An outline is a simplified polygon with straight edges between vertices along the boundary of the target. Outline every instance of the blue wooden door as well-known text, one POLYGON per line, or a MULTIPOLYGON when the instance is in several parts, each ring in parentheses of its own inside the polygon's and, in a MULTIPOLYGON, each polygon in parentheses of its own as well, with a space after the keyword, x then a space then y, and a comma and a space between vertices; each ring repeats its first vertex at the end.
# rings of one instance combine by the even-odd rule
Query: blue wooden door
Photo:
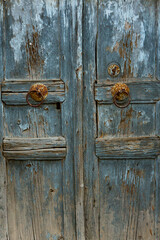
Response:
MULTIPOLYGON (((81 131, 82 120, 74 110, 81 108, 81 96, 78 96, 81 83, 80 79, 82 74, 81 51, 81 29, 77 32, 77 26, 82 27, 79 22, 82 5, 77 2, 50 0, 13 0, 0 2, 0 60, 1 96, 2 101, 0 110, 1 118, 0 122, 1 138, 3 145, 3 157, 1 154, 0 179, 0 239, 21 240, 49 240, 76 239, 76 232, 80 239, 85 235, 79 230, 83 224, 77 223, 83 212, 79 211, 81 199, 78 194, 82 195, 78 188, 80 182, 78 176, 79 154, 78 149, 74 142, 81 146, 81 131), (48 90, 48 96, 40 107, 33 107, 27 104, 26 96, 32 85, 37 83, 44 84, 48 90), (77 98, 79 102, 78 107, 74 104, 77 98), (81 119, 74 123, 74 118, 81 119)), ((29 102, 36 104, 29 95, 29 102)))
MULTIPOLYGON (((5 240, 122 240, 160 240, 159 224, 160 220, 159 206, 160 198, 160 180, 159 176, 160 164, 160 143, 159 139, 160 131, 159 117, 160 113, 160 88, 159 84, 160 76, 160 64, 159 60, 160 46, 160 0, 76 0, 72 1, 64 0, 5 0, 0 2, 0 61, 1 97, 0 112, 1 118, 0 125, 2 148, 0 167, 0 239, 5 240), (111 89, 117 82, 124 83, 130 88, 131 102, 128 107, 121 109, 114 105, 111 89), (48 90, 48 96, 39 107, 31 107, 26 100, 26 96, 32 85, 37 83, 44 84, 48 90), (117 67, 112 70, 112 65, 117 67)), ((29 96, 29 101, 35 104, 29 96)))
POLYGON ((99 239, 102 240, 143 240, 160 239, 160 232, 159 228, 160 216, 159 208, 160 200, 159 176, 160 164, 159 160, 160 148, 160 143, 159 139, 160 129, 159 119, 160 113, 160 62, 159 58, 160 48, 160 1, 148 0, 96 0, 92 1, 85 1, 83 11, 84 20, 83 37, 83 47, 84 59, 83 63, 84 79, 84 109, 83 113, 84 119, 84 172, 85 194, 85 219, 86 239, 91 240, 99 239), (124 83, 130 88, 131 102, 128 107, 123 109, 119 108, 114 105, 111 93, 111 89, 117 82, 124 83), (107 71, 111 64, 116 64, 120 68, 120 72, 118 76, 114 72, 107 71))

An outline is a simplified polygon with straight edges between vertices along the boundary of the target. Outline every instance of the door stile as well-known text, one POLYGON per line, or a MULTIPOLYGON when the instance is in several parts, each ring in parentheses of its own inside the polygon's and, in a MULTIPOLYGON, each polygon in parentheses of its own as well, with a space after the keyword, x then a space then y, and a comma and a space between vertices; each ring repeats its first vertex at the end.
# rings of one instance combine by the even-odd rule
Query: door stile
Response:
POLYGON ((61 78, 65 83, 66 100, 62 105, 62 128, 63 136, 65 136, 67 144, 67 154, 66 158, 64 162, 64 180, 63 184, 64 198, 64 233, 65 239, 72 239, 83 240, 85 239, 84 232, 84 220, 83 197, 84 193, 83 174, 83 160, 82 137, 82 96, 83 89, 82 68, 82 0, 70 1, 65 0, 63 1, 59 1, 60 7, 60 13, 61 29, 60 33, 61 37, 61 78), (70 233, 75 231, 71 230, 70 232, 71 221, 73 221, 74 216, 75 222, 71 225, 75 224, 76 232, 76 236, 70 233), (74 160, 74 169, 69 168, 72 164, 74 160))
MULTIPOLYGON (((1 143, 0 160, 0 239, 4 240, 8 239, 7 235, 8 237, 7 231, 8 233, 7 226, 7 218, 6 199, 6 163, 4 158, 2 154, 2 150, 3 132, 3 105, 1 101, 0 103, 0 139, 1 143)), ((3 11, 3 4, 1 0, 0 5, 0 48, 0 91, 0 100, 1 98, 1 84, 3 80, 4 76, 4 72, 3 71, 4 69, 3 64, 4 66, 4 62, 3 47, 2 49, 4 39, 3 26, 3 11)))
POLYGON ((84 86, 83 109, 83 138, 84 160, 84 171, 85 193, 85 228, 86 240, 92 240, 99 239, 99 177, 98 164, 98 160, 95 154, 95 140, 97 135, 96 126, 96 104, 94 100, 94 88, 95 80, 97 79, 96 75, 97 63, 97 29, 97 0, 91 1, 84 1, 83 14, 83 70, 84 86))
MULTIPOLYGON (((75 66, 73 66, 74 76, 75 79, 74 84, 74 90, 75 88, 74 97, 73 111, 74 117, 74 155, 75 187, 75 196, 76 218, 76 226, 77 240, 85 240, 85 236, 84 215, 84 178, 83 174, 84 170, 83 147, 83 118, 82 120, 83 114, 83 78, 82 47, 82 16, 83 0, 76 0, 76 7, 73 11, 73 27, 75 34, 73 37, 73 43, 75 50, 75 55, 76 57, 75 62, 75 66)), ((74 3, 73 6, 74 8, 74 3)))

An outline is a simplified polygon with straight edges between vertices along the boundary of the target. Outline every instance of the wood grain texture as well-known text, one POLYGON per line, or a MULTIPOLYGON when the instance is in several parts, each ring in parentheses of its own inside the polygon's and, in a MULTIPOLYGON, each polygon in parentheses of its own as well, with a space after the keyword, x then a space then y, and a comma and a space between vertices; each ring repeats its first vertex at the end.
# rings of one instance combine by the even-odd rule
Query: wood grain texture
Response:
POLYGON ((159 100, 156 104, 156 135, 159 136, 160 136, 160 120, 159 122, 160 116, 160 102, 159 100))
POLYGON ((28 0, 21 0, 20 2, 14 1, 4 1, 5 17, 5 29, 6 39, 4 48, 6 53, 6 79, 37 79, 39 80, 44 79, 48 79, 59 78, 60 72, 60 45, 59 43, 60 39, 59 16, 59 5, 58 0, 53 1, 43 0, 38 1, 36 0, 32 1, 28 0))
POLYGON ((156 198, 155 205, 156 209, 155 214, 155 239, 158 240, 160 237, 160 203, 159 205, 160 199, 160 173, 159 175, 160 171, 160 155, 159 155, 156 160, 156 180, 155 178, 156 184, 156 189, 155 187, 156 195, 155 193, 156 198))
POLYGON ((75 179, 74 166, 74 113, 73 111, 75 102, 74 101, 74 94, 75 88, 73 87, 75 83, 75 70, 74 66, 76 61, 77 54, 76 53, 76 40, 75 42, 77 30, 75 30, 75 26, 77 23, 76 13, 77 1, 61 0, 63 1, 59 1, 60 17, 60 35, 61 57, 61 78, 65 83, 66 95, 64 103, 62 105, 62 135, 65 136, 67 144, 67 154, 64 162, 63 175, 63 191, 64 213, 64 235, 65 239, 70 239, 77 240, 76 231, 76 221, 75 198, 75 187, 74 183, 75 179))
POLYGON ((151 78, 155 77, 156 73, 156 68, 155 70, 156 63, 155 54, 155 50, 158 40, 156 37, 156 1, 150 1, 140 0, 134 1, 130 0, 124 1, 111 0, 107 1, 100 1, 98 5, 98 43, 97 48, 98 76, 98 80, 107 79, 107 78, 112 79, 108 74, 107 68, 110 63, 113 62, 119 63, 121 67, 121 73, 117 80, 115 77, 112 81, 116 82, 125 78, 127 82, 130 77, 138 78, 136 77, 146 77, 151 78))
POLYGON ((85 195, 84 201, 85 203, 85 228, 86 240, 99 240, 99 193, 98 159, 95 155, 95 144, 94 144, 97 132, 96 131, 96 104, 94 100, 94 82, 97 76, 97 71, 96 73, 97 65, 97 29, 97 6, 98 0, 89 1, 85 0, 83 10, 83 77, 84 81, 83 106, 83 140, 84 162, 84 173, 85 195))
POLYGON ((114 104, 106 105, 108 104, 99 104, 97 108, 98 115, 97 118, 98 133, 98 137, 120 137, 147 136, 154 136, 156 133, 156 128, 157 122, 156 113, 157 115, 159 110, 160 109, 156 108, 156 104, 150 103, 145 104, 140 102, 136 104, 131 104, 126 108, 122 109, 118 109, 114 104))
POLYGON ((7 197, 8 212, 9 234, 9 239, 13 240, 26 239, 40 239, 46 240, 51 239, 63 239, 62 236, 64 223, 63 222, 63 161, 50 161, 46 162, 44 157, 44 161, 9 161, 7 165, 8 186, 7 191, 8 199, 7 197))
POLYGON ((65 138, 61 137, 54 137, 50 138, 4 138, 3 141, 3 147, 4 151, 14 151, 12 150, 21 151, 31 150, 42 149, 61 148, 65 148, 66 147, 66 143, 65 138))
POLYGON ((155 236, 155 217, 157 209, 156 208, 156 198, 155 193, 156 181, 156 168, 155 159, 147 159, 143 161, 138 159, 136 161, 134 158, 129 160, 118 160, 120 159, 104 161, 100 159, 99 165, 100 187, 100 239, 103 240, 113 239, 116 240, 122 240, 126 239, 129 240, 134 239, 159 240, 155 236))
MULTIPOLYGON (((0 239, 3 240, 9 239, 8 238, 8 230, 7 213, 6 194, 6 182, 7 184, 6 177, 6 163, 4 157, 3 159, 2 150, 2 143, 4 131, 3 122, 3 105, 1 101, 0 102, 0 239)), ((4 27, 3 17, 4 19, 3 3, 4 2, 0 1, 0 100, 1 98, 1 85, 2 81, 4 78, 4 73, 5 59, 3 45, 5 40, 4 27)))
MULTIPOLYGON (((12 106, 23 105, 28 105, 28 103, 26 101, 26 94, 28 93, 2 93, 2 99, 3 103, 6 103, 4 104, 12 106)), ((50 104, 59 102, 63 102, 65 99, 65 93, 63 92, 49 92, 47 98, 45 99, 43 104, 46 103, 46 104, 50 104)), ((37 104, 37 101, 36 103, 31 100, 28 100, 31 102, 32 101, 33 104, 37 104)))
POLYGON ((55 160, 59 159, 60 160, 66 157, 66 143, 64 138, 60 137, 55 137, 53 138, 36 138, 38 139, 32 138, 10 138, 5 138, 3 141, 3 154, 6 159, 10 160, 27 160, 31 159, 36 160, 55 160))
MULTIPOLYGON (((140 82, 136 81, 138 82, 127 83, 128 88, 129 86, 131 98, 131 103, 138 102, 138 103, 142 101, 143 102, 155 102, 159 100, 160 96, 160 83, 157 81, 140 82)), ((99 83, 97 84, 95 84, 95 100, 99 102, 99 103, 103 102, 107 103, 111 103, 113 102, 111 93, 111 89, 113 85, 114 84, 107 84, 109 85, 102 83, 103 84, 99 83)))
POLYGON ((28 106, 5 106, 4 111, 4 132, 6 137, 14 138, 18 137, 27 138, 40 138, 57 136, 61 136, 62 132, 62 128, 61 109, 57 109, 57 105, 55 104, 46 104, 42 105, 38 108, 33 108, 27 105, 28 106))
POLYGON ((138 157, 145 158, 149 158, 154 157, 160 154, 160 138, 158 137, 142 137, 130 138, 126 138, 122 137, 124 138, 100 138, 96 139, 96 154, 100 159, 117 158, 134 158, 138 157))
POLYGON ((156 31, 157 29, 156 35, 157 39, 156 52, 156 76, 159 81, 160 79, 160 60, 159 62, 160 54, 160 1, 157 1, 156 4, 156 31))
POLYGON ((75 163, 74 167, 75 171, 75 196, 76 218, 76 228, 77 240, 85 239, 84 205, 84 170, 83 147, 83 67, 82 56, 83 52, 82 45, 82 25, 83 21, 82 16, 83 4, 83 0, 75 0, 76 8, 74 6, 74 10, 73 14, 76 18, 76 22, 73 22, 73 30, 77 33, 73 36, 73 40, 75 48, 75 52, 76 56, 75 63, 73 68, 74 74, 74 85, 75 90, 74 95, 74 104, 73 108, 74 120, 74 157, 75 163))
MULTIPOLYGON (((24 92, 28 92, 30 88, 33 84, 38 83, 38 78, 36 81, 32 80, 33 81, 27 81, 22 79, 18 81, 12 79, 12 81, 6 81, 2 82, 2 92, 11 93, 18 92, 16 93, 24 92)), ((50 80, 46 80, 48 81, 42 79, 41 81, 40 79, 40 83, 45 84, 48 90, 48 92, 64 92, 65 90, 65 86, 63 81, 59 79, 50 80)))

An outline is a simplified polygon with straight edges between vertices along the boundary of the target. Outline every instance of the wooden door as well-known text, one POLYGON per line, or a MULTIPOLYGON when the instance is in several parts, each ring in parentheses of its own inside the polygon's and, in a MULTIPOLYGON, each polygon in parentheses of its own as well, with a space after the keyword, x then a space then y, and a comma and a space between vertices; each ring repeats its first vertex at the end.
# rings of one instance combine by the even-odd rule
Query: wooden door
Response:
POLYGON ((83 194, 79 186, 83 184, 79 166, 82 144, 82 123, 81 116, 82 98, 80 93, 82 78, 81 46, 82 41, 81 32, 81 15, 82 4, 77 1, 71 2, 66 0, 62 1, 54 0, 15 0, 0 2, 0 70, 1 86, 0 126, 3 157, 1 154, 0 177, 0 240, 63 240, 76 239, 76 233, 82 240, 84 233, 82 229, 85 222, 78 220, 83 218, 83 206, 81 202, 83 194), (48 89, 48 96, 42 105, 36 108, 28 105, 26 101, 27 92, 34 83, 43 83, 48 89), (74 105, 75 101, 79 102, 78 106, 74 105), (75 124, 74 119, 78 119, 75 124))
POLYGON ((159 210, 160 200, 160 161, 159 157, 160 151, 160 142, 159 138, 160 130, 159 118, 160 114, 160 62, 159 58, 160 48, 160 0, 100 0, 88 1, 86 0, 84 4, 83 52, 84 54, 83 68, 84 74, 84 108, 83 112, 84 122, 84 172, 85 194, 85 219, 86 239, 91 240, 99 239, 102 240, 143 240, 160 239, 160 214, 159 210), (111 87, 118 82, 126 83, 130 89, 131 99, 131 103, 127 108, 121 109, 116 107, 113 103, 111 92, 111 87), (118 64, 121 69, 119 76, 113 77, 108 74, 108 67, 110 63, 118 64))

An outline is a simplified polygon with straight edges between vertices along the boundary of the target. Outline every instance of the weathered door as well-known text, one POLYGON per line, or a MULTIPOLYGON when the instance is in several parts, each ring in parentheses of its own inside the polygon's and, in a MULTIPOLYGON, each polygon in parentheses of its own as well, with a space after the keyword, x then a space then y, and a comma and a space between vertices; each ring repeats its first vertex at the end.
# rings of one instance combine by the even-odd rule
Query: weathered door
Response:
POLYGON ((78 21, 81 16, 82 7, 80 3, 67 1, 49 0, 6 0, 0 2, 0 59, 1 97, 0 120, 1 142, 3 142, 3 158, 1 154, 0 177, 0 239, 21 240, 45 240, 76 239, 76 232, 80 237, 83 233, 79 233, 79 225, 83 226, 83 222, 79 224, 78 220, 84 212, 77 209, 82 208, 78 188, 80 171, 78 167, 80 156, 82 124, 82 120, 78 115, 81 110, 81 95, 78 91, 81 87, 82 58, 81 53, 81 25, 78 21), (26 101, 26 95, 33 83, 43 83, 48 89, 48 96, 43 104, 37 108, 29 106, 26 101), (74 125, 73 119, 79 119, 74 125), (73 103, 79 101, 78 107, 73 103), (74 143, 78 144, 79 150, 74 143), (80 111, 75 112, 75 108, 80 111))
POLYGON ((0 109, 1 119, 0 123, 2 148, 0 172, 0 239, 21 240, 85 240, 145 240, 160 239, 159 223, 160 219, 159 207, 160 199, 160 143, 159 139, 160 129, 159 117, 160 113, 160 88, 159 84, 160 76, 160 64, 159 60, 160 46, 160 0, 75 0, 71 1, 63 0, 9 0, 0 2, 0 54, 1 102, 0 109), (111 94, 111 87, 118 82, 126 83, 130 89, 131 103, 127 108, 121 109, 114 105, 111 94), (26 95, 32 85, 39 82, 46 85, 48 89, 48 95, 43 104, 37 108, 29 106, 26 101, 26 95), (114 70, 110 76, 107 70, 111 63, 116 64, 120 67, 120 73, 116 78, 114 70))
POLYGON ((160 114, 160 61, 159 57, 160 49, 160 0, 98 0, 88 1, 86 0, 84 4, 83 50, 84 58, 83 64, 84 80, 84 108, 83 112, 84 122, 84 173, 85 195, 85 219, 86 239, 91 240, 99 239, 102 240, 143 240, 160 239, 160 214, 159 210, 160 202, 160 160, 158 155, 160 154, 160 143, 159 139, 160 129, 160 122, 159 118, 160 114), (117 107, 113 104, 111 93, 111 87, 118 82, 126 83, 130 89, 131 103, 127 108, 121 109, 117 107), (108 67, 112 62, 119 65, 121 69, 120 73, 117 77, 111 76, 108 73, 108 67))

